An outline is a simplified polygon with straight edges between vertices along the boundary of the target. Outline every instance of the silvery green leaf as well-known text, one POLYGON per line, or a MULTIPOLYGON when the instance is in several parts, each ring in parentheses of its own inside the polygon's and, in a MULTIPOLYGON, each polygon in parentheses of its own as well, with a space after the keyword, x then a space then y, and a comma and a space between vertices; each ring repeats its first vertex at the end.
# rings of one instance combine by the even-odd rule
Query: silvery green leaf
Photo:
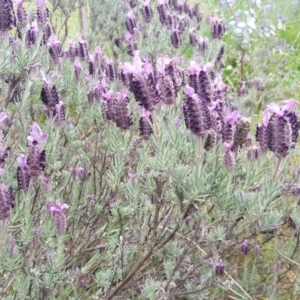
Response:
POLYGON ((147 279, 143 287, 142 291, 142 295, 147 298, 144 299, 151 300, 155 300, 157 299, 158 289, 159 282, 156 282, 152 279, 147 279))
POLYGON ((169 260, 165 260, 163 264, 164 264, 164 268, 166 273, 167 280, 171 280, 171 277, 172 271, 174 267, 174 262, 169 260))

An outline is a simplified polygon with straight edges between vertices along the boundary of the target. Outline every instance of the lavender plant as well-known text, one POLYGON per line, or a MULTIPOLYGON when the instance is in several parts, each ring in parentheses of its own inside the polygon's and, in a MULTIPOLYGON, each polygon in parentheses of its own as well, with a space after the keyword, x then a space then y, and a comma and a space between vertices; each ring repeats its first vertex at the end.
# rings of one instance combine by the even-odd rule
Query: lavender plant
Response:
POLYGON ((296 100, 292 99, 266 105, 261 124, 251 108, 239 102, 239 96, 231 97, 230 88, 223 82, 227 44, 223 40, 226 30, 225 19, 201 10, 201 4, 176 1, 89 1, 91 35, 71 39, 66 45, 51 22, 58 6, 68 15, 76 1, 49 2, 38 0, 36 7, 30 8, 22 1, 0 0, 0 95, 1 99, 0 126, 0 208, 1 232, 0 249, 0 299, 262 299, 270 296, 276 299, 295 299, 300 288, 298 275, 300 218, 297 187, 299 170, 288 167, 296 162, 299 125, 296 100))

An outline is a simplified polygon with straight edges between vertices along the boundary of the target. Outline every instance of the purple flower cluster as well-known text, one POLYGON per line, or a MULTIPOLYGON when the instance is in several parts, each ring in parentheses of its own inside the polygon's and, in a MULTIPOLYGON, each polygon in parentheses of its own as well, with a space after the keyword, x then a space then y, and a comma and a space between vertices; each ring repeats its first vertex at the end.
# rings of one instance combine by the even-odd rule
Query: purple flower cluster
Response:
POLYGON ((69 208, 70 207, 66 204, 60 204, 62 203, 58 200, 57 199, 55 204, 50 206, 50 211, 54 213, 54 226, 58 232, 63 233, 65 233, 67 226, 67 219, 65 213, 63 212, 69 208))
POLYGON ((15 14, 13 7, 13 4, 11 0, 0 0, 0 37, 1 35, 5 35, 16 25, 16 21, 15 14))
POLYGON ((28 137, 29 146, 27 158, 23 153, 18 158, 18 163, 19 165, 17 169, 17 176, 19 188, 25 192, 29 191, 28 190, 31 179, 40 175, 43 170, 44 172, 46 162, 45 151, 41 147, 41 143, 45 142, 48 136, 42 132, 40 127, 37 123, 33 123, 30 134, 28 137))
POLYGON ((51 79, 46 79, 44 72, 42 72, 43 78, 43 86, 41 92, 41 99, 46 108, 45 112, 47 116, 51 119, 53 119, 55 124, 60 125, 65 119, 65 114, 64 105, 65 103, 59 99, 59 96, 56 87, 52 82, 51 79))
POLYGON ((7 187, 3 181, 0 181, 0 220, 4 220, 8 218, 10 214, 10 212, 14 202, 14 197, 13 192, 11 187, 7 187))
POLYGON ((281 101, 279 105, 274 103, 269 104, 266 109, 263 113, 263 122, 258 125, 256 131, 256 139, 259 143, 261 150, 264 151, 268 149, 273 152, 278 158, 282 158, 287 156, 290 150, 294 148, 298 140, 300 124, 297 116, 294 110, 297 104, 297 100, 292 99, 281 101))

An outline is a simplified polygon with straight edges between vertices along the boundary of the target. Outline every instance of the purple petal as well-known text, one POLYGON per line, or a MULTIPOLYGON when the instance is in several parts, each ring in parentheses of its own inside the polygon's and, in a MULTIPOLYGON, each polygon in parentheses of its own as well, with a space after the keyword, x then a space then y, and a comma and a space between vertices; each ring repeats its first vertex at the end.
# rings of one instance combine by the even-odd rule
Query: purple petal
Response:
POLYGON ((37 0, 38 7, 43 8, 44 7, 46 2, 48 1, 46 0, 37 0))
POLYGON ((25 155, 23 154, 21 154, 17 159, 17 161, 21 169, 24 170, 26 167, 27 169, 27 165, 26 161, 27 159, 25 155))
POLYGON ((62 204, 61 206, 61 210, 68 209, 69 207, 70 206, 66 204, 62 204))
POLYGON ((230 112, 229 111, 229 110, 225 112, 226 115, 225 122, 229 123, 233 123, 237 121, 237 120, 240 116, 240 112, 237 110, 230 112))
POLYGON ((268 124, 270 118, 270 114, 269 111, 265 110, 263 113, 263 120, 262 124, 266 127, 268 124))
POLYGON ((296 100, 292 98, 289 98, 291 99, 281 101, 280 105, 282 110, 285 111, 291 111, 296 108, 297 104, 298 104, 297 100, 296 100))
POLYGON ((271 104, 267 105, 266 111, 270 111, 277 114, 277 115, 282 116, 283 116, 283 112, 280 108, 278 104, 274 103, 269 103, 271 104))
POLYGON ((9 112, 1 112, 0 115, 0 122, 2 122, 7 119, 9 114, 7 113, 9 112))
POLYGON ((192 96, 194 93, 194 89, 192 87, 188 86, 186 86, 185 90, 184 88, 184 93, 189 96, 192 96))

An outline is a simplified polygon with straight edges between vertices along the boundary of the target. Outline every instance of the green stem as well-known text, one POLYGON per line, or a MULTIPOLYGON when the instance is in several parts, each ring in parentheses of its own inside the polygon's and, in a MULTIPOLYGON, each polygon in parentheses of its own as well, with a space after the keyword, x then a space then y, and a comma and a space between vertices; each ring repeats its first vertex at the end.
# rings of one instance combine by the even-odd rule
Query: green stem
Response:
POLYGON ((273 177, 273 182, 274 182, 277 176, 279 169, 282 159, 280 158, 278 158, 278 159, 275 171, 273 177))

